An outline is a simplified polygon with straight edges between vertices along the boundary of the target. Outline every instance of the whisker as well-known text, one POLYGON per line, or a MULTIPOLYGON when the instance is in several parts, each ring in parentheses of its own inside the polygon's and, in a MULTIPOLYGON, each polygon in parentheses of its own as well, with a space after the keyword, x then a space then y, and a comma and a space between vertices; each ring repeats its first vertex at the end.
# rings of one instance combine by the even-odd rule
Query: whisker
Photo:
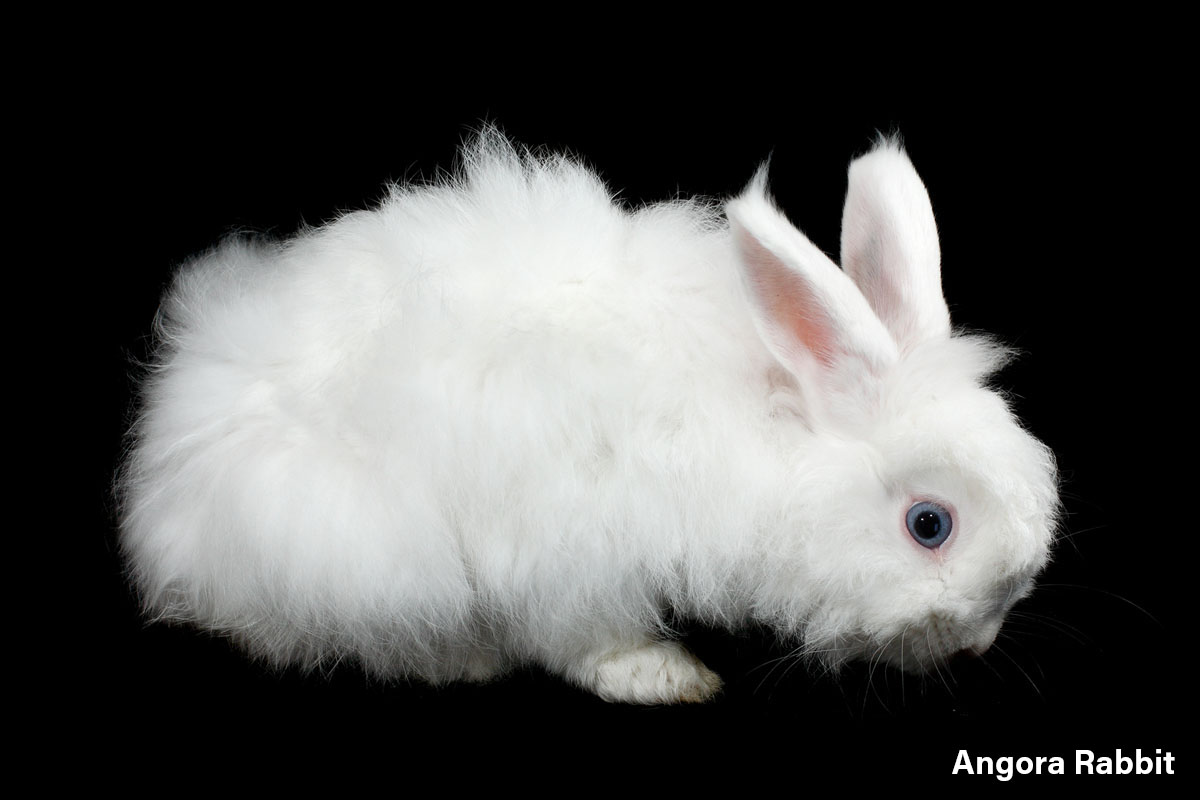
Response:
POLYGON ((867 680, 867 691, 864 690, 862 712, 865 716, 867 704, 870 694, 874 694, 876 699, 884 709, 888 711, 888 705, 874 684, 874 676, 879 665, 882 661, 886 651, 901 633, 897 633, 877 648, 869 662, 867 680))
POLYGON ((930 640, 931 634, 931 630, 926 630, 925 642, 929 652, 930 659, 934 669, 934 672, 945 688, 952 696, 954 692, 952 688, 949 684, 942 672, 938 659, 935 653, 934 648, 930 640))
POLYGON ((1040 583, 1039 589, 1067 588, 1093 591, 1123 602, 1140 612, 1157 625, 1165 630, 1165 625, 1152 614, 1144 608, 1126 597, 1102 588, 1077 584, 1049 583, 1040 583))
POLYGON ((1083 645, 1094 646, 1095 642, 1080 629, 1061 620, 1050 616, 1032 612, 1014 611, 1009 614, 1008 621, 1011 627, 1017 627, 1024 623, 1043 625, 1057 634, 1066 635, 1078 644, 1083 645))
MULTIPOLYGON (((753 668, 750 673, 768 666, 766 665, 771 665, 769 669, 759 682, 755 689, 755 693, 761 691, 765 683, 778 668, 790 660, 797 662, 804 658, 806 645, 803 642, 777 658, 770 659, 753 668)), ((780 676, 780 681, 786 676, 787 672, 790 667, 785 667, 784 671, 780 676)))
POLYGON ((1110 529, 1113 526, 1109 524, 1101 524, 1075 530, 1068 530, 1057 532, 1055 536, 1055 541, 1069 540, 1093 532, 1110 529))
POLYGON ((998 652, 1012 663, 1020 673, 1024 676, 1036 693, 1038 697, 1044 699, 1043 693, 1025 669, 1009 654, 1005 650, 994 643, 992 649, 998 652))

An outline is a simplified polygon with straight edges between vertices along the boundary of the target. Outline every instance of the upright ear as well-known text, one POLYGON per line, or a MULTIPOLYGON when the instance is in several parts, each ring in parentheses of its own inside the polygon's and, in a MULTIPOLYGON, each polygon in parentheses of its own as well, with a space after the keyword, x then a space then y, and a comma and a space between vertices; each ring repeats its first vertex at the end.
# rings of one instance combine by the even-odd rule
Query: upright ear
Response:
POLYGON ((928 194, 905 152, 895 140, 883 140, 874 150, 851 163, 849 170, 849 185, 842 220, 841 263, 903 351, 928 339, 948 337, 950 330, 949 313, 942 294, 938 235, 928 194))
POLYGON ((860 381, 865 374, 876 374, 897 358, 897 346, 850 278, 783 216, 766 195, 766 171, 762 168, 742 195, 727 204, 726 210, 742 266, 743 276, 761 335, 780 363, 801 379, 801 386, 816 386, 827 393, 831 389, 845 389, 847 382, 860 381))

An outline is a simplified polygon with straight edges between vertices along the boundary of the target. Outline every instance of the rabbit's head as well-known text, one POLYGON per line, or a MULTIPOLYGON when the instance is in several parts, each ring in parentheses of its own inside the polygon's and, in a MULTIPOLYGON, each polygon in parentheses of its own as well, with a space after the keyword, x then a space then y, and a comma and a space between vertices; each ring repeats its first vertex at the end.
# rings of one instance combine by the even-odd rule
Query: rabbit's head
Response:
POLYGON ((843 222, 842 270, 791 225, 766 197, 764 171, 727 209, 757 327, 771 352, 793 377, 803 400, 798 409, 811 436, 796 461, 795 522, 775 546, 781 558, 762 588, 759 606, 782 627, 802 631, 809 651, 834 665, 852 658, 881 658, 904 669, 925 670, 961 651, 982 652, 991 645, 1009 608, 1027 593, 1048 558, 1058 505, 1054 460, 1047 448, 1021 428, 1001 397, 987 386, 988 376, 1004 361, 1005 351, 983 337, 953 335, 940 281, 940 248, 928 194, 906 155, 895 142, 886 141, 851 165, 843 222))

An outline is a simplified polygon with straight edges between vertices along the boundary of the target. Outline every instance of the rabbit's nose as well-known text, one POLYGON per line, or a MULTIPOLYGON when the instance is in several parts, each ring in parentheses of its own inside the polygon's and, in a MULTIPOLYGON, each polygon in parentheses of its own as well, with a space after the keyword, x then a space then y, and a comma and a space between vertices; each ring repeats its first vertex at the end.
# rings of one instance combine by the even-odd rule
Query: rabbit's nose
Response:
POLYGON ((979 657, 985 654, 991 647, 992 641, 988 641, 985 643, 972 645, 967 647, 963 652, 973 657, 979 657))
POLYGON ((971 643, 965 643, 956 656, 977 658, 989 650, 996 639, 997 634, 1000 633, 1001 620, 994 619, 984 621, 982 625, 974 625, 971 629, 971 643))
POLYGON ((987 625, 976 640, 976 641, 964 648, 963 652, 971 656, 976 657, 982 656, 988 651, 995 640, 1001 626, 999 620, 987 625))

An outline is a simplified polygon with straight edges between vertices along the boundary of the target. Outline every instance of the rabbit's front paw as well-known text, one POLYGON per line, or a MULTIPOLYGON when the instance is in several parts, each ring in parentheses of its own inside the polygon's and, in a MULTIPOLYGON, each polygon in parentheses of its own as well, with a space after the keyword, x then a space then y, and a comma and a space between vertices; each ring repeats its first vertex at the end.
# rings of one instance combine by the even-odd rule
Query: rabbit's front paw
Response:
POLYGON ((659 704, 708 701, 721 689, 722 682, 719 676, 710 670, 695 656, 678 642, 646 642, 637 648, 613 651, 597 661, 592 690, 606 701, 642 704, 659 704))

